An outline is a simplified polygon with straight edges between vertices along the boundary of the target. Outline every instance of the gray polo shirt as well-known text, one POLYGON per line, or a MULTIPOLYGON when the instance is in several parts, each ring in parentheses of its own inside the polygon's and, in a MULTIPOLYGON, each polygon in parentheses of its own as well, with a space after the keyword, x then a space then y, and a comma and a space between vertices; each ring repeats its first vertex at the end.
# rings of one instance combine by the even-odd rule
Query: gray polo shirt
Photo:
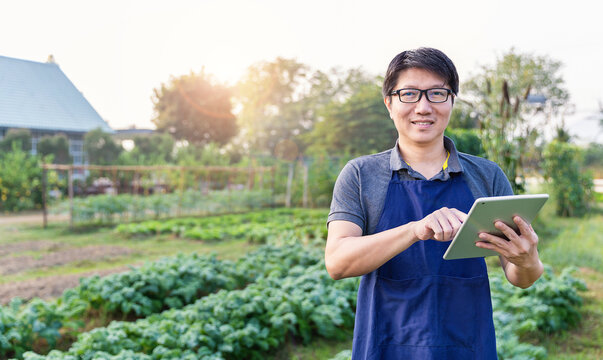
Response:
MULTIPOLYGON (((357 224, 363 231, 363 235, 373 234, 382 213, 389 182, 394 171, 398 171, 401 180, 428 180, 403 161, 398 150, 398 141, 394 148, 380 153, 359 157, 348 162, 342 170, 335 184, 332 201, 327 223, 334 220, 345 220, 357 224)), ((513 195, 512 189, 504 173, 497 164, 489 160, 457 151, 451 138, 444 137, 444 146, 449 153, 448 166, 433 177, 429 181, 449 181, 451 173, 461 173, 474 198, 496 196, 513 195)))

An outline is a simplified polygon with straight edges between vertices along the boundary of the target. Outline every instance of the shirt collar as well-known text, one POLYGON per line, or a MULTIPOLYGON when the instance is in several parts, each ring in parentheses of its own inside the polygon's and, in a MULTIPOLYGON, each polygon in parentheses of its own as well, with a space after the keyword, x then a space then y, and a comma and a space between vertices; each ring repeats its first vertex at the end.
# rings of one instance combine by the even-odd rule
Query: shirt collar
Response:
MULTIPOLYGON (((458 152, 453 141, 449 137, 444 136, 444 147, 450 154, 448 161, 448 166, 445 172, 452 173, 459 173, 464 171, 459 159, 458 152)), ((398 171, 402 169, 411 170, 411 167, 403 160, 399 151, 398 150, 399 138, 395 145, 391 150, 390 163, 390 171, 398 171)))

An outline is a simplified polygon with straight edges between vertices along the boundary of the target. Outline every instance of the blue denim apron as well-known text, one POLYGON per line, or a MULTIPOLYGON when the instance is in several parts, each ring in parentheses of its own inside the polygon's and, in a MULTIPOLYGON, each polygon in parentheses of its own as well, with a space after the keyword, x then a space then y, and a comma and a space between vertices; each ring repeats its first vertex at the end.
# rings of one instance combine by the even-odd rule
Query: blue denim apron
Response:
MULTIPOLYGON (((358 294, 353 346, 353 360, 370 359, 460 359, 497 359, 490 293, 486 264, 483 258, 444 260, 443 255, 450 242, 427 240, 417 242, 374 271, 362 277, 358 294)), ((380 232, 420 219, 442 207, 455 208, 467 213, 475 199, 460 174, 451 174, 449 181, 433 181, 423 180, 401 181, 396 170, 389 184, 383 212, 375 231, 380 232)))

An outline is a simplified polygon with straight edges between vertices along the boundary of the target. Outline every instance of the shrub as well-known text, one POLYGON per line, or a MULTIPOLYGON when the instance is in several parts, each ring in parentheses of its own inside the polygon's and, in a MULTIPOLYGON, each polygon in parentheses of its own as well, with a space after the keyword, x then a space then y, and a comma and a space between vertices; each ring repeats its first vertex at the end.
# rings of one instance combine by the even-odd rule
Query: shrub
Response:
POLYGON ((580 216, 584 215, 588 210, 593 191, 593 181, 590 173, 584 173, 581 168, 583 152, 579 147, 571 144, 554 140, 546 146, 544 153, 544 164, 543 166, 545 178, 550 181, 556 202, 556 211, 559 216, 567 217, 580 216))

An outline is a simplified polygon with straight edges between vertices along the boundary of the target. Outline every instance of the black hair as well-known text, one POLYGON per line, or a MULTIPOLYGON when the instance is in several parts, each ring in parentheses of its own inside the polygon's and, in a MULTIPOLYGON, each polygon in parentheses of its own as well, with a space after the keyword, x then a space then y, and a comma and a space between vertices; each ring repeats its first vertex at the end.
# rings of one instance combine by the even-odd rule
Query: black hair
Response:
POLYGON ((412 50, 404 51, 395 56, 390 63, 387 70, 383 84, 382 90, 382 94, 384 98, 388 97, 395 89, 400 73, 405 70, 411 68, 420 68, 431 72, 445 79, 446 83, 457 96, 459 88, 459 79, 457 71, 452 61, 442 51, 432 48, 422 47, 412 50))

